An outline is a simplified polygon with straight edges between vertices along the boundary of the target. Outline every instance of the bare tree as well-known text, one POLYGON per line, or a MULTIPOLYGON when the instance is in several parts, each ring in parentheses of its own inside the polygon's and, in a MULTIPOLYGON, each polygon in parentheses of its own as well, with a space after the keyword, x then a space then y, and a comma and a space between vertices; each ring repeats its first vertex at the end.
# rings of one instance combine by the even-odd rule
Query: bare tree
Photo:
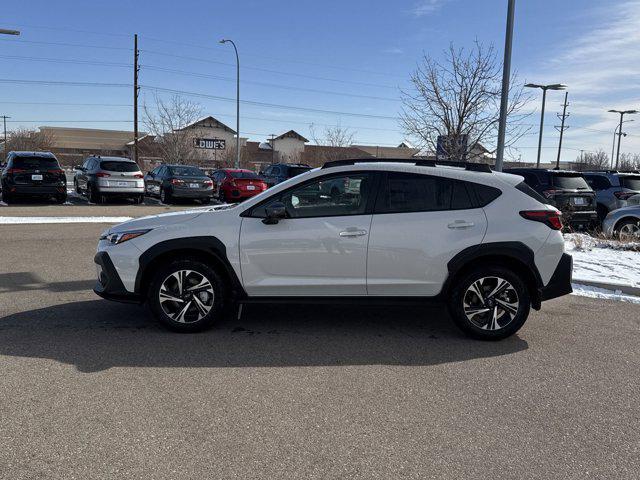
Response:
POLYGON ((640 154, 622 153, 620 156, 618 167, 619 170, 627 171, 640 169, 640 154))
MULTIPOLYGON (((424 54, 421 62, 410 78, 412 89, 401 91, 403 107, 400 117, 400 124, 405 133, 416 141, 421 148, 437 152, 438 138, 442 138, 440 153, 450 159, 459 160, 479 160, 484 153, 493 154, 496 150, 501 90, 502 64, 498 61, 493 45, 487 47, 476 41, 472 49, 456 48, 452 45, 444 52, 445 58, 440 62, 424 54), (479 148, 479 144, 486 148, 486 152, 479 148)), ((507 138, 506 147, 513 145, 529 128, 522 125, 522 119, 531 113, 519 113, 529 98, 524 92, 520 82, 514 73, 509 91, 507 138)))
POLYGON ((144 122, 150 133, 155 135, 160 156, 168 163, 180 164, 187 163, 194 158, 196 151, 193 146, 191 136, 186 127, 200 118, 202 110, 200 105, 174 94, 169 100, 164 100, 157 96, 155 98, 155 106, 151 108, 144 104, 144 122))
POLYGON ((313 124, 309 125, 309 129, 311 137, 314 143, 320 147, 325 147, 316 149, 314 157, 311 161, 314 164, 321 164, 325 162, 344 159, 348 158, 353 155, 352 151, 349 147, 354 143, 356 132, 338 123, 336 126, 326 126, 319 134, 313 124))
POLYGON ((13 151, 50 151, 53 147, 56 141, 52 133, 32 130, 22 128, 18 128, 8 134, 6 152, 13 151))
POLYGON ((603 150, 601 149, 595 152, 584 152, 576 158, 575 164, 578 171, 594 170, 599 169, 605 169, 609 167, 610 163, 610 159, 608 154, 603 150))

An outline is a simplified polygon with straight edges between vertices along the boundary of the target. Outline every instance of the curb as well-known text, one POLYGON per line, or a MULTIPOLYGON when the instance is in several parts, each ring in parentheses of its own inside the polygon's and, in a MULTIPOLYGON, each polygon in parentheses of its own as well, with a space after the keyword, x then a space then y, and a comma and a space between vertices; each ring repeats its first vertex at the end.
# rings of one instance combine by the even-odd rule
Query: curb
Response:
POLYGON ((640 287, 635 287, 628 285, 612 283, 601 282, 589 280, 572 279, 572 283, 615 291, 619 291, 627 295, 637 296, 640 297, 640 287))

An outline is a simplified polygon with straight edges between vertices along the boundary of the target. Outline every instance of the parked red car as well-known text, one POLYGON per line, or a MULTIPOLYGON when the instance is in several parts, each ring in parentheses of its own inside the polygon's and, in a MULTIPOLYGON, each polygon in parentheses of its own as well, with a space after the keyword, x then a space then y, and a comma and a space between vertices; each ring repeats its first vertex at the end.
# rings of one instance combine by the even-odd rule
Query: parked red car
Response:
POLYGON ((255 173, 249 170, 239 169, 221 169, 213 172, 211 176, 217 187, 217 195, 220 200, 226 202, 241 201, 256 195, 264 191, 268 188, 267 184, 255 173))

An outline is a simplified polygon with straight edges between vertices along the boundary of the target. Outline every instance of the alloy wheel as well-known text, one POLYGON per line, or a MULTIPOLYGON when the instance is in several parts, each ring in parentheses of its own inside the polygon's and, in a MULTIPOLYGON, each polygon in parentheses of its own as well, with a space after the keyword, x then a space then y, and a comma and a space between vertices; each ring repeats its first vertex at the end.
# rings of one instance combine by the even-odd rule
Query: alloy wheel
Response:
POLYGON ((510 324, 518 313, 519 305, 518 295, 513 285, 503 278, 491 276, 481 278, 473 282, 467 289, 463 298, 463 309, 468 321, 477 327, 486 330, 499 330, 510 324))
POLYGON ((202 320, 210 311, 214 304, 215 296, 212 284, 203 274, 193 270, 179 270, 167 276, 162 283, 158 294, 160 306, 165 314, 174 321, 180 323, 192 323, 202 320))
POLYGON ((623 241, 640 240, 640 225, 637 223, 627 223, 622 225, 619 232, 619 238, 623 241))

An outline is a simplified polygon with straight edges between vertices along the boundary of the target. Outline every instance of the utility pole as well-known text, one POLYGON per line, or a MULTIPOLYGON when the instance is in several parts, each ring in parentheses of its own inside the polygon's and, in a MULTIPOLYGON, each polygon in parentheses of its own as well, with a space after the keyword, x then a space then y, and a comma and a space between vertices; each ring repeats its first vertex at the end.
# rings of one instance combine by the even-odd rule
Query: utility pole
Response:
MULTIPOLYGON (((7 137, 6 120, 12 117, 9 117, 5 115, 4 115, 0 117, 3 119, 4 131, 4 140, 3 153, 4 159, 6 159, 7 151, 7 137)), ((0 163, 4 163, 5 162, 0 162, 0 163)))
POLYGON ((556 169, 559 170, 560 168, 560 162, 561 152, 563 137, 564 130, 568 129, 570 127, 565 125, 565 120, 570 114, 566 112, 567 106, 569 105, 567 100, 568 96, 568 92, 565 92, 565 97, 563 107, 563 114, 557 114, 558 118, 561 119, 561 127, 555 126, 555 127, 560 133, 556 166, 556 169))
POLYGON ((502 171, 504 152, 506 127, 508 108, 508 101, 510 76, 513 30, 515 7, 515 0, 508 0, 507 22, 506 26, 502 84, 498 137, 495 168, 496 171, 502 171))
POLYGON ((134 34, 134 100, 133 108, 134 136, 134 161, 138 164, 138 97, 139 93, 138 80, 139 67, 138 65, 139 57, 138 42, 138 38, 137 34, 134 34))
POLYGON ((617 171, 619 162, 620 150, 621 139, 623 135, 622 128, 624 122, 623 118, 625 114, 634 114, 638 113, 638 110, 625 110, 623 111, 619 110, 615 110, 611 109, 613 110, 608 110, 609 113, 616 113, 620 115, 620 118, 618 130, 618 142, 617 149, 615 167, 617 171))
POLYGON ((271 164, 275 163, 274 162, 275 141, 275 134, 271 134, 271 164))

